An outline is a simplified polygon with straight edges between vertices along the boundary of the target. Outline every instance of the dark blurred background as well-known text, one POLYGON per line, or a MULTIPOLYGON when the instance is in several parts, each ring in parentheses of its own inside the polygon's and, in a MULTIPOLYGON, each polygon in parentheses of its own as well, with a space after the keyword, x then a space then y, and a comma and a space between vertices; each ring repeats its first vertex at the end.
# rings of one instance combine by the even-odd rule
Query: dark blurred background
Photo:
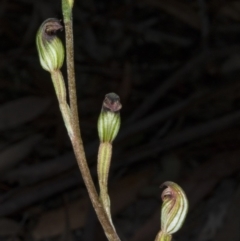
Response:
MULTIPOLYGON (((181 231, 174 235, 174 240, 217 241, 240 241, 240 126, 240 1, 229 0, 75 0, 74 13, 75 56, 77 87, 82 135, 91 171, 96 182, 96 157, 99 144, 96 125, 105 93, 114 92, 120 96, 123 107, 121 113, 122 124, 120 132, 113 144, 113 156, 110 179, 110 191, 113 219, 122 241, 141 241, 154 240, 160 226, 161 184, 169 179, 181 185, 186 192, 190 203, 189 213, 181 231)), ((61 1, 34 0, 0 0, 0 212, 0 240, 17 240, 102 241, 106 239, 92 209, 62 120, 49 74, 40 67, 35 44, 35 34, 41 23, 49 17, 61 18, 61 1)), ((64 40, 64 31, 58 35, 64 40)))

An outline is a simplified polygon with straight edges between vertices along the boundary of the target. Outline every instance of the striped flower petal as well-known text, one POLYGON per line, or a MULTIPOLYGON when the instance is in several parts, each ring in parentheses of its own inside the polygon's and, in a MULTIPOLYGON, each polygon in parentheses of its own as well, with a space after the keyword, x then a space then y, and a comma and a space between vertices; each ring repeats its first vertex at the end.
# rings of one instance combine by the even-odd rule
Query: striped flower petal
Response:
POLYGON ((41 65, 46 71, 52 72, 56 70, 58 70, 62 67, 64 59, 64 48, 62 43, 60 39, 56 36, 56 32, 63 29, 62 25, 61 25, 59 20, 54 18, 50 18, 45 21, 42 24, 39 29, 37 33, 36 40, 37 48, 41 65))
POLYGON ((167 188, 163 191, 162 195, 163 205, 162 203, 161 216, 161 230, 165 233, 172 234, 176 232, 180 229, 183 224, 184 220, 185 220, 188 209, 188 201, 186 196, 184 192, 180 186, 173 182, 168 181, 164 183, 163 182, 163 186, 167 186, 167 188))

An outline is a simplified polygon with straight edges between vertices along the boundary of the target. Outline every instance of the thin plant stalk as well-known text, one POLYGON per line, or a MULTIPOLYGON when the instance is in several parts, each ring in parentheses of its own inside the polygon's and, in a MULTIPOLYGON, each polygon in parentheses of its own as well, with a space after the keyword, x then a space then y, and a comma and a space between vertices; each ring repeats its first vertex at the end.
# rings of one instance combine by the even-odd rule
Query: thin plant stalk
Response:
POLYGON ((76 87, 75 79, 74 62, 73 38, 72 19, 72 6, 68 5, 69 0, 62 0, 62 4, 65 28, 66 46, 67 73, 68 75, 68 89, 69 93, 70 107, 72 115, 72 121, 73 137, 71 138, 72 144, 77 161, 80 170, 87 189, 92 203, 99 220, 109 241, 121 241, 117 234, 110 221, 107 214, 100 201, 95 187, 88 167, 84 150, 80 130, 79 123, 77 102, 76 87))
POLYGON ((68 5, 68 0, 62 0, 62 6, 64 21, 65 31, 66 51, 66 62, 67 68, 68 86, 69 98, 70 106, 72 113, 73 117, 74 129, 77 130, 76 135, 80 138, 81 138, 80 131, 78 113, 77 97, 76 90, 75 72, 74 63, 74 45, 72 17, 72 10, 71 6, 68 5))
POLYGON ((62 74, 60 70, 56 70, 51 73, 51 76, 55 91, 58 99, 60 111, 61 111, 68 134, 70 138, 71 139, 72 139, 74 135, 72 127, 72 124, 71 111, 68 104, 66 100, 66 89, 64 81, 62 74))
POLYGON ((112 153, 112 144, 108 142, 104 142, 100 143, 98 155, 98 164, 97 168, 99 183, 100 192, 99 197, 101 202, 104 207, 109 219, 113 225, 111 217, 110 204, 110 199, 108 193, 108 183, 109 169, 111 161, 112 153))

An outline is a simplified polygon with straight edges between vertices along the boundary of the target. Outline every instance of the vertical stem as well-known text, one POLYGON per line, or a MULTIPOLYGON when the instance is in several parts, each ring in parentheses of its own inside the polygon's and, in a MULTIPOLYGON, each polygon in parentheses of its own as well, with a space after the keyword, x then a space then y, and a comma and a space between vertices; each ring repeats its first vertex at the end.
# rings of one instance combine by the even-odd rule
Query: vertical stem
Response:
POLYGON ((74 49, 73 37, 72 16, 69 17, 71 18, 64 19, 65 28, 66 46, 66 62, 67 66, 68 86, 69 98, 70 104, 70 108, 72 112, 73 124, 76 131, 77 138, 80 138, 81 134, 80 133, 79 121, 78 112, 77 98, 76 89, 75 72, 74 65, 74 49))
POLYGON ((98 195, 91 176, 86 159, 81 136, 79 124, 78 111, 76 89, 75 77, 74 62, 73 37, 72 19, 72 15, 70 7, 68 7, 67 0, 62 0, 62 4, 65 28, 66 46, 67 73, 68 75, 68 89, 69 93, 70 107, 72 115, 72 127, 74 135, 71 139, 72 144, 77 161, 80 170, 90 198, 96 213, 100 222, 109 241, 120 241, 120 239, 112 226, 107 214, 104 209, 99 200, 98 195))

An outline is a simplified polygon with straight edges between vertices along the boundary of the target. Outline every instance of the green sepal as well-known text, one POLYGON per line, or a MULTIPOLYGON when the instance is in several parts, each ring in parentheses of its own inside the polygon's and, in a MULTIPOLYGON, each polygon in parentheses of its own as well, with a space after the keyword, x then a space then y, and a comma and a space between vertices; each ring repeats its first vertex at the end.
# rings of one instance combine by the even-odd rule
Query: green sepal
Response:
POLYGON ((98 131, 99 137, 101 142, 113 142, 113 141, 116 137, 119 131, 120 127, 120 115, 119 111, 121 107, 119 96, 114 93, 110 93, 105 96, 105 100, 104 100, 102 108, 98 121, 98 131))

